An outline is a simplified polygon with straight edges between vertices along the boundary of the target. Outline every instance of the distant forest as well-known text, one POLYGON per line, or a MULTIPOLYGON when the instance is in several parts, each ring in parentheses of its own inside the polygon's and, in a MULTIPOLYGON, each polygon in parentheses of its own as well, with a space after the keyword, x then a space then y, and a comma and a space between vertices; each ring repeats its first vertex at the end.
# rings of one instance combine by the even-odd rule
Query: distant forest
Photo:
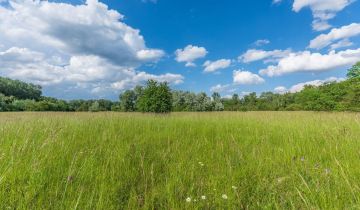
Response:
POLYGON ((67 101, 49 97, 42 96, 42 88, 41 86, 7 78, 0 77, 0 111, 62 111, 67 112, 82 111, 86 112, 109 111, 138 112, 147 112, 164 113, 172 111, 182 112, 183 111, 195 112, 208 111, 298 111, 302 110, 311 111, 360 111, 360 61, 349 70, 347 76, 347 80, 340 82, 335 82, 327 83, 317 87, 308 85, 302 91, 295 93, 286 92, 282 94, 270 92, 265 92, 257 96, 257 93, 251 93, 240 98, 236 93, 230 98, 222 98, 219 93, 214 93, 210 96, 203 92, 198 94, 187 91, 171 90, 167 83, 161 83, 151 80, 144 86, 138 86, 131 90, 127 90, 120 94, 119 101, 112 101, 103 99, 97 100, 73 100, 67 101))

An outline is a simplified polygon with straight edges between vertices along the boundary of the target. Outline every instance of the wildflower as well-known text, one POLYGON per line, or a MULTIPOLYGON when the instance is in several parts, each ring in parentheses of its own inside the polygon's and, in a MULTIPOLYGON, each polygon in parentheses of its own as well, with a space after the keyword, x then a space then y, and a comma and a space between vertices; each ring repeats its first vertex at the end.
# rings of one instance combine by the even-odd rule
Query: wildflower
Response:
POLYGON ((204 195, 202 196, 201 197, 202 200, 206 200, 206 196, 204 195))
POLYGON ((204 163, 200 162, 198 162, 200 166, 204 166, 204 163))
POLYGON ((194 202, 197 202, 197 199, 194 199, 194 202))
POLYGON ((325 170, 325 174, 330 174, 330 169, 326 168, 325 170))
POLYGON ((190 203, 191 202, 191 198, 189 197, 187 197, 186 200, 187 203, 190 203))
POLYGON ((305 160, 305 158, 303 157, 301 157, 301 161, 304 162, 305 160))
POLYGON ((223 193, 222 198, 226 200, 228 199, 228 196, 225 194, 224 195, 223 193))
POLYGON ((235 190, 238 188, 236 186, 232 186, 232 189, 235 190))
POLYGON ((277 182, 280 183, 284 182, 285 180, 289 178, 290 177, 279 177, 281 178, 277 178, 277 182))

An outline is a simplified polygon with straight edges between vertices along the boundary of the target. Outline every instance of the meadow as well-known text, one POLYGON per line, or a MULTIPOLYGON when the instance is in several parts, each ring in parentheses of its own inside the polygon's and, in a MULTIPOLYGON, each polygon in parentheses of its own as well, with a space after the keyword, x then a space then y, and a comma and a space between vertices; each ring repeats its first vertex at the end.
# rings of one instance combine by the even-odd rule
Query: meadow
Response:
POLYGON ((238 112, 206 113, 173 113, 166 115, 131 113, 44 113, 0 113, 0 209, 360 209, 360 114, 352 113, 301 112, 238 112))

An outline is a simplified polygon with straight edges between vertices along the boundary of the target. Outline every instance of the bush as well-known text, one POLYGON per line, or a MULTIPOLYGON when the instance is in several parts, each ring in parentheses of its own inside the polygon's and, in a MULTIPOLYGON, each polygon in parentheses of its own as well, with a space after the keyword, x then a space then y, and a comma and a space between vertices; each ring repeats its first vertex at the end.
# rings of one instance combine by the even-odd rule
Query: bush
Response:
POLYGON ((139 97, 137 105, 138 110, 142 112, 164 113, 169 113, 172 109, 172 95, 171 90, 166 82, 160 83, 157 82, 153 80, 148 80, 147 85, 142 91, 141 95, 139 95, 139 97))

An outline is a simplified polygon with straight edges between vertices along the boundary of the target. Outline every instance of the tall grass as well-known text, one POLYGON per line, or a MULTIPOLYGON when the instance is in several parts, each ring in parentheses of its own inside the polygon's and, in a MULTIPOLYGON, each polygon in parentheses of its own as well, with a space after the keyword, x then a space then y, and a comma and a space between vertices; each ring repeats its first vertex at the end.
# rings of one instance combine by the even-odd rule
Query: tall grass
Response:
POLYGON ((274 112, 251 112, 245 113, 227 112, 222 113, 174 113, 170 115, 157 115, 110 113, 0 113, 0 209, 261 209, 360 209, 360 115, 352 113, 274 112))

